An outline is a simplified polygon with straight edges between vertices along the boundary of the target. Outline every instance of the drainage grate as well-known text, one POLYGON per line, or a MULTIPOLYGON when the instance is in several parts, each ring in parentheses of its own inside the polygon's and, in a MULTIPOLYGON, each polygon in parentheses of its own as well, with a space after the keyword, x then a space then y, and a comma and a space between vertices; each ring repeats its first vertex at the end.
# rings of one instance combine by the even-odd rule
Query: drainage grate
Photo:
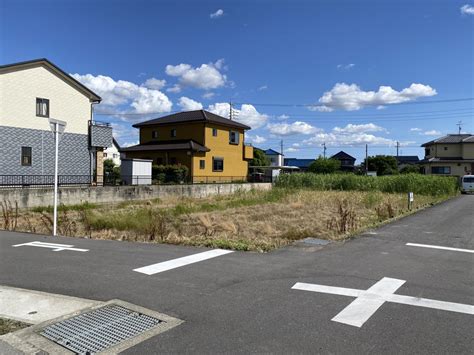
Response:
POLYGON ((306 238, 301 241, 301 242, 309 244, 322 245, 326 245, 330 243, 332 241, 326 240, 315 238, 306 238))
POLYGON ((78 354, 92 354, 106 349, 125 340, 136 336, 151 329, 163 321, 156 318, 116 305, 109 305, 104 307, 58 322, 44 328, 41 335, 70 350, 78 354))

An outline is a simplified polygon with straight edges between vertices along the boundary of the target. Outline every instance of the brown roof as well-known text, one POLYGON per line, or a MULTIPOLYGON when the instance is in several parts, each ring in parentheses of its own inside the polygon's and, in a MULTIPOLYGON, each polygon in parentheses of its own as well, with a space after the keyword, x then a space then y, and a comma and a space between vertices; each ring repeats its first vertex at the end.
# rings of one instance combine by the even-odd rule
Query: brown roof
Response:
POLYGON ((229 119, 204 110, 196 110, 194 111, 186 111, 173 114, 161 117, 147 121, 135 124, 132 126, 137 128, 145 126, 175 123, 202 122, 219 124, 226 126, 248 130, 251 128, 248 126, 243 124, 229 119))
POLYGON ((467 143, 474 142, 474 136, 470 134, 449 134, 447 135, 442 137, 428 142, 421 145, 423 147, 434 144, 453 144, 467 142, 467 143))
POLYGON ((188 150, 198 152, 206 152, 210 150, 208 148, 192 140, 176 140, 174 141, 151 141, 146 143, 128 147, 120 149, 120 152, 145 151, 161 151, 184 150, 188 150))
POLYGON ((99 102, 102 100, 101 97, 96 94, 91 90, 57 66, 45 58, 38 59, 20 62, 3 65, 0 65, 0 73, 8 72, 9 71, 19 69, 24 69, 42 65, 48 68, 84 94, 93 102, 99 102))

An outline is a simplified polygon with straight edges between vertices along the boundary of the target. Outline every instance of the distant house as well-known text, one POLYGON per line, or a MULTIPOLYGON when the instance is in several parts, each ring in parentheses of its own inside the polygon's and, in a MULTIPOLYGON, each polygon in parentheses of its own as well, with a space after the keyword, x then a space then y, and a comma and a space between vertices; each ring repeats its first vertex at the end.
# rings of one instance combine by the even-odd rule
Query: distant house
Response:
POLYGON ((113 160, 115 166, 120 166, 121 164, 120 151, 120 146, 117 141, 113 138, 112 146, 104 150, 104 160, 109 159, 113 160))
POLYGON ((400 156, 394 156, 397 161, 397 165, 399 170, 400 170, 409 165, 417 165, 419 162, 420 161, 418 156, 402 156, 398 155, 400 156))
POLYGON ((474 173, 474 136, 470 134, 449 134, 421 145, 425 148, 425 158, 419 162, 421 169, 424 174, 450 175, 459 176, 474 173))
POLYGON ((177 113, 132 125, 140 130, 139 136, 140 144, 120 149, 126 158, 153 159, 153 164, 162 165, 184 165, 188 167, 190 176, 193 182, 246 180, 248 172, 248 161, 253 158, 253 146, 244 143, 245 137, 245 131, 251 129, 248 126, 204 110, 196 110, 177 113))
POLYGON ((271 167, 272 166, 283 166, 284 164, 283 154, 280 153, 272 149, 266 149, 268 150, 263 150, 264 154, 269 158, 271 167))
POLYGON ((353 172, 355 167, 355 162, 356 158, 355 158, 343 151, 341 151, 336 154, 330 157, 330 159, 332 159, 339 160, 341 165, 340 166, 340 170, 342 171, 353 172))
MULTIPOLYGON (((88 183, 95 171, 101 180, 103 164, 103 149, 112 145, 112 127, 105 123, 101 123, 93 120, 93 105, 101 102, 100 97, 47 59, 39 59, 29 61, 4 65, 0 65, 0 154, 0 177, 5 175, 24 177, 25 183, 43 183, 48 184, 54 171, 55 138, 50 128, 49 120, 54 119, 66 122, 65 130, 59 143, 59 175, 66 176, 61 180, 71 183, 88 183)), ((10 178, 11 182, 15 184, 15 178, 10 178)))
POLYGON ((314 159, 309 159, 289 158, 284 158, 284 164, 285 166, 296 167, 300 169, 300 171, 304 171, 302 172, 308 171, 309 166, 316 160, 314 159))

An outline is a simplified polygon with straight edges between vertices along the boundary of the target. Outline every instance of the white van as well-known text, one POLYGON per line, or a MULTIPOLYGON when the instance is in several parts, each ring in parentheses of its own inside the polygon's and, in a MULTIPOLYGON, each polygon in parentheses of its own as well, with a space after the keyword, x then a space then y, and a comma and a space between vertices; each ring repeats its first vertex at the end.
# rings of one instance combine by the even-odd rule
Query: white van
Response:
POLYGON ((464 175, 461 179, 461 193, 465 194, 468 193, 474 193, 474 175, 464 175))

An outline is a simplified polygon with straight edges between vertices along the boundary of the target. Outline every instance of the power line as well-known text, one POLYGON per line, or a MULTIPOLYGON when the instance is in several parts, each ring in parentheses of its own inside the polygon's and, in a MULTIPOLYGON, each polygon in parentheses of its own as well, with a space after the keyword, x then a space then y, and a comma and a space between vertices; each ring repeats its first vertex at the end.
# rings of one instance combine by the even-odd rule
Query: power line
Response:
MULTIPOLYGON (((457 98, 455 99, 434 100, 422 101, 415 101, 395 103, 386 104, 391 106, 396 105, 419 104, 424 104, 445 103, 454 102, 473 101, 474 98, 457 98)), ((298 103, 292 104, 268 103, 257 103, 247 102, 243 103, 239 102, 234 103, 240 105, 245 104, 249 104, 255 106, 263 106, 286 107, 298 107, 315 108, 319 106, 323 106, 325 104, 302 104, 298 103)), ((379 106, 382 104, 375 104, 373 105, 365 105, 368 106, 379 106)), ((332 107, 327 105, 326 105, 328 107, 332 107)))

